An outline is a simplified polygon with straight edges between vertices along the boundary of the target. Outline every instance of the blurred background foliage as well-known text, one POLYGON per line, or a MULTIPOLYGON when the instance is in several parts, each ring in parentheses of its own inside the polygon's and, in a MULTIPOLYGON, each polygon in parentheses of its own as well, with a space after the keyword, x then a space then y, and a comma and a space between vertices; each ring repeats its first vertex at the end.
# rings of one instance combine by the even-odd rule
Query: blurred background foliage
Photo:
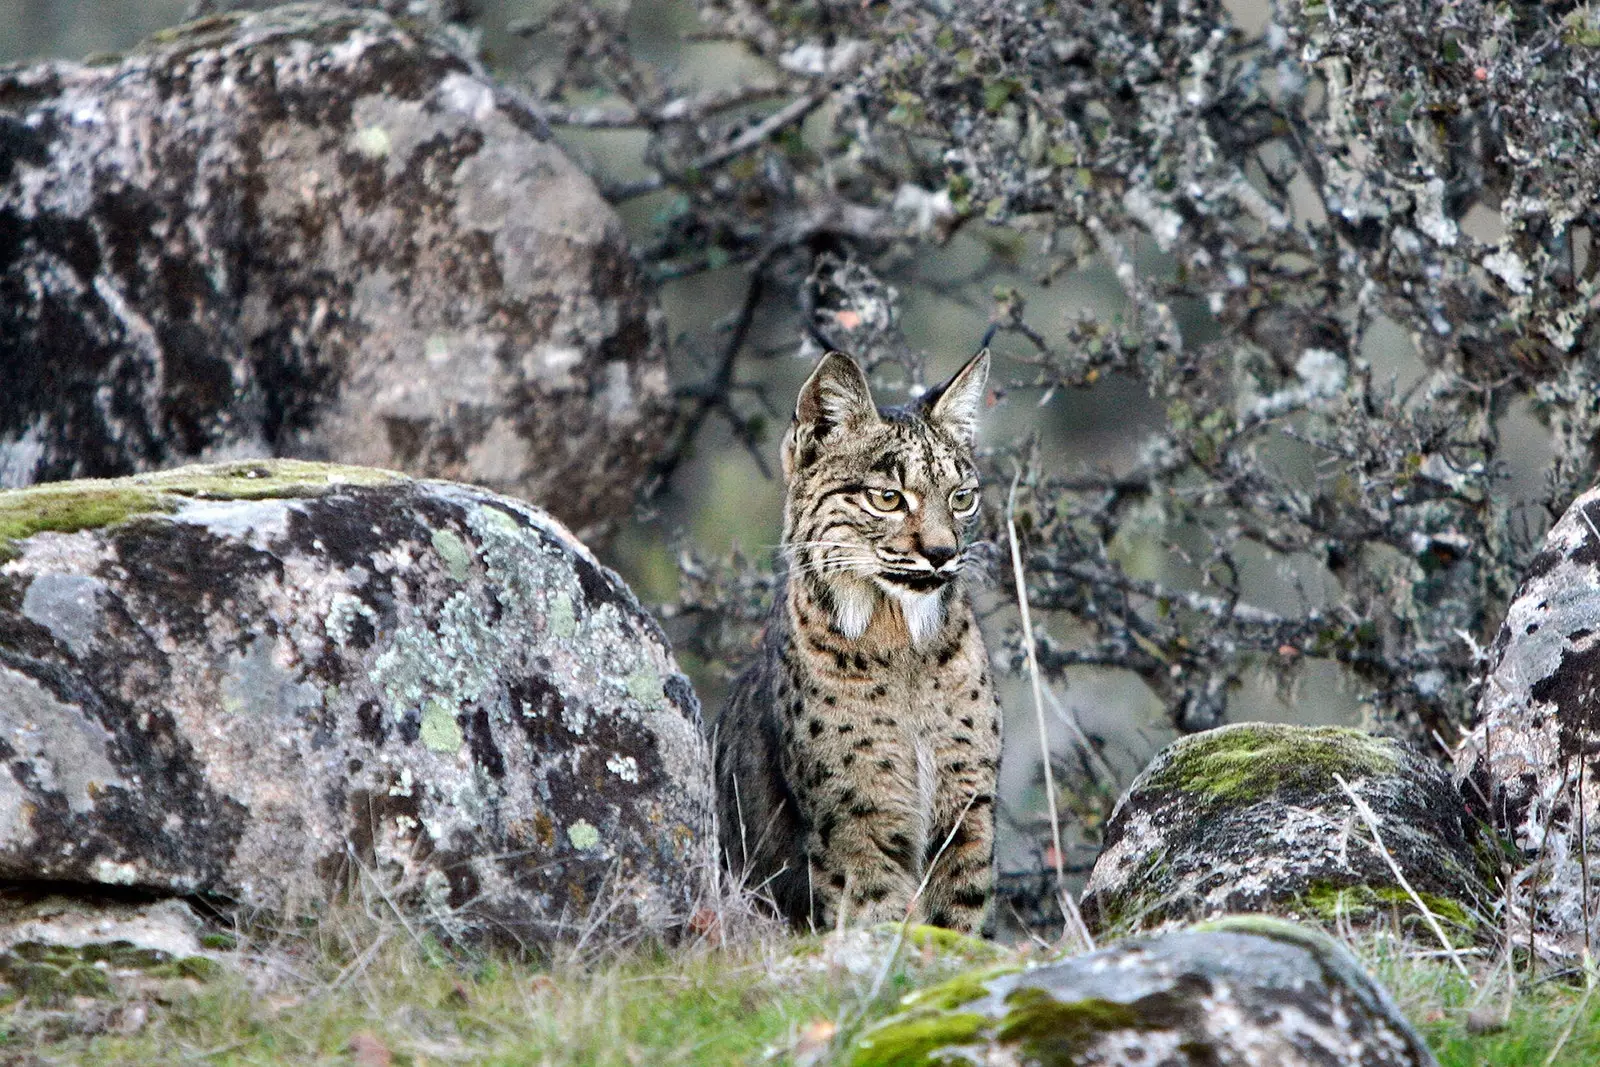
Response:
MULTIPOLYGON (((866 360, 886 402, 942 380, 997 326, 994 401, 985 426, 992 578, 980 594, 993 655, 1010 667, 1002 867, 1039 869, 1045 840, 1040 749, 1023 663, 1004 521, 1014 517, 1027 563, 1053 756, 1071 827, 1068 867, 1085 871, 1109 805, 1155 749, 1180 732, 1249 719, 1368 725, 1443 755, 1470 721, 1479 666, 1521 569, 1555 516, 1592 477, 1600 411, 1595 362, 1600 263, 1590 246, 1600 174, 1595 75, 1600 19, 1582 4, 1267 1, 727 0, 591 3, 514 0, 388 0, 391 12, 439 23, 531 102, 615 204, 659 286, 682 409, 675 442, 642 495, 637 517, 603 553, 663 615, 709 711, 754 639, 771 592, 783 487, 771 474, 794 392, 826 342, 866 360)), ((0 5, 0 61, 123 50, 154 29, 234 5, 204 0, 12 0, 0 5)))

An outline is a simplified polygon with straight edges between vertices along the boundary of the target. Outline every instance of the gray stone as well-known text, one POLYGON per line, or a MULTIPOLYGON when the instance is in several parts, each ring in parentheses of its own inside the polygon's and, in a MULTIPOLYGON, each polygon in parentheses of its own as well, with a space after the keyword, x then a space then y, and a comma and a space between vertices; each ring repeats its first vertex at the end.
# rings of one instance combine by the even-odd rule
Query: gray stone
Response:
POLYGON ((696 699, 658 628, 619 579, 544 511, 479 489, 358 468, 269 459, 109 480, 68 482, 0 493, 0 882, 210 895, 281 913, 311 912, 333 891, 365 876, 456 934, 492 933, 534 943, 596 927, 662 933, 698 905, 713 864, 709 766, 696 699))
POLYGON ((473 482, 543 504, 583 535, 626 513, 635 486, 664 443, 669 403, 659 311, 631 257, 620 222, 587 178, 549 140, 539 119, 424 23, 334 6, 295 5, 255 14, 218 15, 160 34, 123 59, 0 68, 0 367, 0 487, 164 468, 197 460, 274 455, 372 465, 473 482))
POLYGON ((1315 1064, 1325 1067, 1421 1067, 1437 1062, 1390 998, 1342 946, 1311 930, 1264 917, 1239 917, 1155 937, 1130 940, 1099 951, 1026 970, 1010 967, 972 973, 908 996, 908 1010, 868 1030, 857 1040, 846 1062, 853 1067, 1049 1064, 1096 1065, 1158 1064, 1257 1067, 1315 1064))
POLYGON ((1182 738, 1157 754, 1120 800, 1107 826, 1103 851, 1092 872, 1082 904, 1085 920, 1098 932, 1124 933, 1233 912, 1268 912, 1327 921, 1383 918, 1412 911, 1412 898, 1399 884, 1367 825, 1338 782, 1341 777, 1375 813, 1383 845, 1427 906, 1458 937, 1476 929, 1475 909, 1491 898, 1480 876, 1477 827, 1443 769, 1399 743, 1345 728, 1245 722, 1182 738))
POLYGON ((1594 829, 1600 796, 1596 759, 1600 722, 1600 518, 1600 487, 1579 496, 1547 535, 1508 608, 1506 618, 1488 654, 1489 668, 1477 702, 1476 725, 1457 753, 1458 774, 1468 795, 1487 804, 1490 824, 1517 848, 1527 866, 1513 879, 1510 905, 1519 943, 1531 935, 1538 946, 1553 953, 1578 955, 1600 934, 1593 889, 1585 901, 1585 888, 1600 857, 1600 837, 1594 829))

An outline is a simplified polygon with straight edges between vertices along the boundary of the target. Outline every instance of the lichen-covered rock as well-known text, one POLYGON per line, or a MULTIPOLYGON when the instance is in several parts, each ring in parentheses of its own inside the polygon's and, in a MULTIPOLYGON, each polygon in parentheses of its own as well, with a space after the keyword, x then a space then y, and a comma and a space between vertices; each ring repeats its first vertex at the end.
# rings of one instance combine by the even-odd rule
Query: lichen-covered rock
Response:
POLYGON ((1107 827, 1104 848, 1092 872, 1083 901, 1084 918, 1095 931, 1122 933, 1231 912, 1273 912, 1306 918, 1362 918, 1408 911, 1412 905, 1338 780, 1342 778, 1376 813, 1382 843, 1435 916, 1471 932, 1473 906, 1489 897, 1479 876, 1479 837, 1464 803, 1441 768, 1396 742, 1344 728, 1245 722, 1185 737, 1160 751, 1120 800, 1107 827))
POLYGON ((422 26, 376 12, 298 4, 257 14, 216 16, 160 34, 123 59, 87 65, 55 62, 0 71, 0 488, 81 476, 106 477, 207 459, 273 455, 371 465, 472 482, 539 502, 582 534, 624 514, 638 480, 665 440, 667 397, 662 329, 617 217, 530 112, 422 26))
POLYGON ((1313 931, 1264 917, 1239 917, 1155 937, 1130 940, 1100 951, 1027 970, 1006 967, 971 973, 906 997, 907 1011, 871 1028, 857 1040, 846 1062, 853 1067, 952 1067, 959 1064, 1073 1065, 1204 1064, 1214 1067, 1278 1067, 1297 1063, 1332 1067, 1420 1067, 1437 1062, 1386 993, 1342 946, 1313 931))
POLYGON ((364 871, 441 922, 538 941, 600 921, 647 932, 672 926, 695 902, 710 868, 711 791, 698 705, 659 630, 626 588, 559 524, 534 507, 478 489, 364 469, 277 460, 192 468, 109 481, 65 482, 0 495, 0 881, 131 887, 163 894, 213 894, 271 910, 300 911, 364 871))
POLYGON ((1579 496, 1550 532, 1530 564, 1489 653, 1489 669, 1479 696, 1476 725, 1457 755, 1458 776, 1466 780, 1466 795, 1488 801, 1490 822, 1535 868, 1514 879, 1511 906, 1516 923, 1532 925, 1541 948, 1577 954, 1600 935, 1600 915, 1592 887, 1587 904, 1583 894, 1600 861, 1600 837, 1595 830, 1600 798, 1596 753, 1600 751, 1600 501, 1600 487, 1579 496), (1585 915, 1593 925, 1585 936, 1585 915))

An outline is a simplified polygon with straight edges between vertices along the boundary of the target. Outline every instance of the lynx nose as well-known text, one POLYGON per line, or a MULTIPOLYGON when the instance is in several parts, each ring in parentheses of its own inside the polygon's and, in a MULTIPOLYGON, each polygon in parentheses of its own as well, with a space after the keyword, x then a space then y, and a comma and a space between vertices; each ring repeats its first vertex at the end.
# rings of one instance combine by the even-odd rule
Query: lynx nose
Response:
POLYGON ((958 551, 954 546, 928 545, 922 548, 922 555, 934 569, 938 570, 957 556, 958 551))

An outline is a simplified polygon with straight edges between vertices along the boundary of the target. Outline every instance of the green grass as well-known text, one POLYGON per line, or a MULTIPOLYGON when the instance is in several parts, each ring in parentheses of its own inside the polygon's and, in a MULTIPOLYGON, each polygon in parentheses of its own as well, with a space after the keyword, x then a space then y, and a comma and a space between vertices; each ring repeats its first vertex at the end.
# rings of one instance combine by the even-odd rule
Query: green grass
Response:
MULTIPOLYGON (((41 1005, 24 998, 0 1007, 0 1063, 125 1064, 572 1064, 602 1067, 647 1064, 843 1063, 848 1040, 899 1009, 904 995, 926 989, 922 1002, 942 1001, 958 968, 1010 969, 1028 954, 911 937, 873 997, 887 935, 879 934, 874 957, 816 937, 792 938, 768 927, 742 935, 738 945, 594 951, 539 963, 486 953, 451 953, 391 922, 335 916, 315 932, 241 939, 239 955, 265 962, 198 980, 169 975, 107 998, 41 1005)), ((1364 936, 1354 949, 1430 1042, 1443 1065, 1541 1065, 1578 1009, 1583 1012, 1555 1063, 1576 1066, 1600 1063, 1600 996, 1584 999, 1582 982, 1572 975, 1529 982, 1522 974, 1503 1029, 1490 1033, 1469 1033, 1468 1014, 1479 998, 1449 963, 1383 932, 1364 936)), ((1479 1006, 1479 1018, 1498 1018, 1501 1001, 1490 995, 1479 1006)), ((1473 968, 1481 984, 1487 967, 1479 961, 1473 968)))
MULTIPOLYGON (((779 1063, 810 1041, 824 1048, 897 1007, 900 996, 1000 954, 985 943, 928 935, 908 937, 876 995, 871 993, 881 967, 818 937, 794 938, 760 922, 734 946, 693 945, 626 950, 611 948, 537 963, 494 953, 446 950, 399 925, 356 914, 334 914, 315 931, 240 939, 237 958, 259 961, 205 979, 138 976, 110 997, 16 1001, 0 1006, 0 1062, 111 1064, 351 1064, 360 1046, 385 1050, 396 1065, 429 1063, 628 1065, 632 1064, 752 1064, 777 1049, 779 1063)), ((891 937, 879 932, 873 951, 880 960, 891 937)))
POLYGON ((1572 1031, 1553 1063, 1567 1067, 1591 1067, 1600 1062, 1600 993, 1586 998, 1581 974, 1544 971, 1531 978, 1518 966, 1514 993, 1510 993, 1504 970, 1496 972, 1480 963, 1470 968, 1481 990, 1475 991, 1444 959, 1418 957, 1415 942, 1402 952, 1399 941, 1379 934, 1354 946, 1371 973, 1387 988, 1428 1043, 1443 1067, 1540 1067, 1571 1023, 1572 1031), (1492 1031, 1472 1033, 1469 1017, 1492 1023, 1492 1031))
POLYGON ((676 961, 653 955, 617 958, 593 967, 559 966, 543 968, 489 960, 466 968, 397 946, 376 958, 359 979, 342 984, 312 983, 260 997, 238 978, 215 982, 175 999, 135 1036, 68 1039, 43 1050, 29 1037, 0 1050, 27 1046, 61 1062, 162 1064, 197 1055, 209 1063, 347 1063, 354 1036, 368 1034, 393 1054, 395 1063, 470 1062, 489 1064, 563 1063, 592 1065, 742 1063, 759 1059, 767 1046, 816 1017, 831 1017, 843 1007, 846 990, 819 978, 787 988, 767 982, 759 955, 702 951, 676 961))

